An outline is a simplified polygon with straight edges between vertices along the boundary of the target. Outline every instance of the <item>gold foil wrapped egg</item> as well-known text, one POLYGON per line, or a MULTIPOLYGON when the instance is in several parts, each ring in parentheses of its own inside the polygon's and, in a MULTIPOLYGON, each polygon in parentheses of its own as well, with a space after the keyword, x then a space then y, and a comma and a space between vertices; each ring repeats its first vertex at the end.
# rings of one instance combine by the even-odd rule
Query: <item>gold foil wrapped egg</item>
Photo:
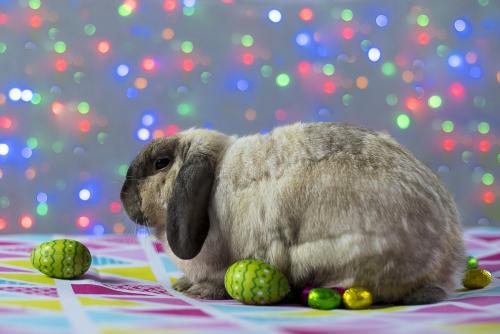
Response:
POLYGON ((494 279, 489 271, 482 269, 471 269, 466 272, 464 277, 463 282, 464 287, 471 289, 480 289, 486 287, 494 279))
POLYGON ((373 298, 371 292, 364 288, 360 287, 353 287, 346 290, 343 295, 343 301, 345 306, 350 309, 362 309, 367 308, 373 303, 373 298))

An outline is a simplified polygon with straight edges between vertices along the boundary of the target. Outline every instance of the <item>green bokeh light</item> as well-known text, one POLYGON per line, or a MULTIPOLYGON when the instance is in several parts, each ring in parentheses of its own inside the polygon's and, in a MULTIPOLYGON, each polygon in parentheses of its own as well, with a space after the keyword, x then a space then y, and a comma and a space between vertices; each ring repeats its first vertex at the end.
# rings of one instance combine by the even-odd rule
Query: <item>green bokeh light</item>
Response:
POLYGON ((441 127, 443 132, 444 131, 445 133, 449 133, 453 132, 454 128, 454 123, 451 121, 447 120, 447 121, 442 122, 441 127))
POLYGON ((473 100, 474 106, 475 106, 479 108, 484 108, 486 105, 486 101, 485 97, 481 96, 475 96, 473 100))
POLYGON ((333 64, 325 64, 323 67, 323 73, 328 76, 330 76, 334 74, 335 70, 335 68, 333 64))
POLYGON ((99 143, 100 144, 104 144, 106 139, 108 138, 108 134, 104 132, 99 132, 97 136, 97 140, 99 143))
POLYGON ((28 138, 26 142, 27 146, 31 149, 36 149, 38 147, 38 143, 39 144, 37 139, 33 137, 29 137, 31 138, 28 138))
POLYGON ((96 30, 96 26, 93 24, 89 23, 84 26, 84 31, 86 35, 91 36, 95 34, 96 30))
POLYGON ((90 104, 85 101, 83 101, 79 103, 77 107, 78 112, 82 114, 87 114, 90 110, 90 104))
POLYGON ((492 173, 484 173, 482 176, 481 180, 483 184, 487 186, 491 186, 494 183, 495 179, 492 173))
POLYGON ((123 17, 125 17, 131 15, 133 11, 131 7, 126 4, 122 4, 118 6, 118 14, 123 17))
POLYGON ((57 41, 54 45, 54 51, 59 54, 61 54, 65 52, 66 50, 66 44, 62 41, 57 41))
POLYGON ((0 54, 4 54, 6 52, 7 48, 7 44, 3 42, 0 42, 0 54))
POLYGON ((347 22, 352 20, 353 18, 353 14, 352 10, 348 9, 344 9, 343 11, 342 9, 341 16, 342 20, 346 21, 347 22))
POLYGON ((188 16, 193 16, 195 13, 195 9, 194 5, 193 7, 185 7, 187 6, 183 7, 183 13, 184 15, 190 17, 188 16))
POLYGON ((65 181, 63 180, 57 180, 56 183, 56 187, 57 189, 63 191, 61 190, 65 190, 67 185, 65 181))
POLYGON ((186 103, 180 103, 177 107, 177 113, 180 115, 184 116, 189 115, 192 111, 192 107, 190 104, 186 103))
POLYGON ((417 24, 422 27, 426 27, 429 23, 429 17, 427 15, 423 14, 422 14, 417 17, 417 24))
POLYGON ((42 99, 40 94, 38 93, 34 93, 32 99, 31 98, 31 102, 33 105, 37 105, 40 104, 42 99))
POLYGON ((247 34, 246 34, 242 36, 241 40, 241 44, 245 47, 251 47, 253 45, 254 41, 253 37, 251 35, 247 34))
POLYGON ((125 177, 127 173, 129 166, 126 164, 121 164, 118 168, 118 174, 121 176, 125 177))
POLYGON ((86 75, 82 72, 78 71, 79 72, 75 72, 73 76, 73 80, 77 83, 81 83, 81 79, 86 75))
POLYGON ((285 73, 280 73, 276 78, 276 84, 280 87, 285 87, 289 85, 290 83, 290 79, 289 75, 285 73))
POLYGON ((482 134, 486 134, 490 131, 490 127, 489 123, 485 122, 480 122, 477 127, 478 132, 482 134))
POLYGON ((193 43, 190 41, 184 41, 183 43, 182 41, 181 48, 182 52, 186 53, 187 54, 191 53, 193 50, 193 43))
POLYGON ((41 203, 37 205, 36 210, 36 211, 39 216, 43 216, 47 215, 48 211, 48 205, 45 203, 41 203))
POLYGON ((6 208, 10 206, 10 201, 7 196, 3 196, 1 197, 0 198, 0 208, 6 208))
POLYGON ((428 100, 428 104, 431 108, 435 109, 440 107, 442 104, 442 98, 438 95, 432 95, 428 100))
POLYGON ((395 106, 398 102, 398 97, 394 94, 388 94, 386 97, 386 103, 391 106, 395 106))
POLYGON ((41 6, 41 1, 39 0, 29 0, 28 4, 31 9, 36 10, 40 8, 41 6))
POLYGON ((469 163, 469 160, 472 154, 471 151, 465 150, 466 151, 462 152, 461 157, 462 162, 467 163, 469 163))
POLYGON ((59 30, 57 28, 53 27, 48 30, 48 35, 50 39, 55 39, 57 35, 59 32, 59 30))
POLYGON ((448 48, 446 45, 441 44, 439 45, 438 45, 436 49, 436 54, 437 52, 438 56, 442 57, 446 56, 447 53, 449 49, 448 48))
POLYGON ((484 7, 488 5, 490 1, 491 0, 478 0, 478 3, 482 6, 484 7))
POLYGON ((52 150, 56 153, 61 153, 63 151, 64 145, 61 141, 57 141, 52 144, 52 150))
POLYGON ((265 77, 270 77, 272 75, 273 71, 271 66, 267 65, 263 65, 260 70, 262 76, 265 77))
POLYGON ((353 97, 351 94, 344 94, 342 97, 342 101, 345 106, 349 106, 352 101, 353 97))
POLYGON ((210 72, 205 71, 205 72, 202 73, 200 77, 202 82, 205 84, 207 84, 212 75, 210 72))
POLYGON ((410 118, 408 115, 404 114, 399 114, 396 119, 396 123, 399 128, 402 129, 406 129, 410 126, 411 122, 410 118))
POLYGON ((386 76, 394 76, 396 73, 396 66, 391 62, 387 62, 383 64, 381 68, 382 73, 386 76))

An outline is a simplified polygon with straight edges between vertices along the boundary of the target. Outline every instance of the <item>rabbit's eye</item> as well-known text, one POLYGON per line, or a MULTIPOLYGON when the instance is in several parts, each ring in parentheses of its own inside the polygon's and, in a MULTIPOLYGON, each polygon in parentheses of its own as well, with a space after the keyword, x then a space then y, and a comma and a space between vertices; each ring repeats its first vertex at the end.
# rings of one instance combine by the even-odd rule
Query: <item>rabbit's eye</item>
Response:
POLYGON ((166 158, 160 158, 155 161, 155 166, 156 170, 159 170, 164 168, 167 167, 170 162, 170 159, 166 158))

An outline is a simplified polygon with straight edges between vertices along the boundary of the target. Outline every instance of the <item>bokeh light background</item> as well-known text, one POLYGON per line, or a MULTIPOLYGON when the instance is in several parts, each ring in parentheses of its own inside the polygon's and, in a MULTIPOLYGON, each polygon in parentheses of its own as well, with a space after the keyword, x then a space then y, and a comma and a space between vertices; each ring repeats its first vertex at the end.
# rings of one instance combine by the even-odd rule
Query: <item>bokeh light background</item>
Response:
POLYGON ((426 1, 241 1, 233 0, 97 1, 0 0, 0 233, 30 232, 105 233, 140 233, 127 218, 119 201, 119 190, 129 163, 144 144, 156 137, 168 136, 190 127, 206 127, 237 135, 268 131, 275 126, 298 121, 343 121, 389 132, 434 170, 447 184, 459 204, 464 225, 498 226, 500 217, 498 172, 500 160, 498 133, 500 106, 500 0, 426 1))

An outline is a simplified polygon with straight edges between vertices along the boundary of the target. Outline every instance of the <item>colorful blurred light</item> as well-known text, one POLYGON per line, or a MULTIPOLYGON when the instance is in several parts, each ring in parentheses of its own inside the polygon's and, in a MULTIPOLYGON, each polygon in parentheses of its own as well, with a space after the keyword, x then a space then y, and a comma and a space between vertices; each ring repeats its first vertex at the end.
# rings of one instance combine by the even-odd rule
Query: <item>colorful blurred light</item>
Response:
POLYGON ((369 60, 373 62, 377 62, 381 58, 381 54, 380 49, 373 47, 368 50, 368 56, 369 60))
POLYGON ((32 228, 33 224, 34 224, 33 219, 31 216, 27 215, 22 215, 20 218, 20 223, 21 227, 25 229, 29 229, 32 228))
POLYGON ((144 71, 151 72, 155 70, 156 68, 156 63, 154 59, 150 57, 147 57, 142 60, 141 65, 144 71))
POLYGON ((376 20, 376 24, 380 27, 384 27, 387 26, 388 22, 388 20, 387 16, 381 14, 377 16, 375 22, 376 20))
POLYGON ((401 129, 406 129, 410 126, 411 122, 411 120, 409 116, 405 114, 399 114, 396 118, 396 122, 397 126, 401 129))
POLYGON ((289 75, 285 73, 280 73, 276 78, 276 82, 277 86, 281 87, 285 87, 289 85, 291 80, 290 79, 289 75))
POLYGON ((276 9, 273 9, 268 12, 268 17, 270 21, 274 23, 278 23, 281 21, 282 17, 282 15, 280 11, 276 9))
POLYGON ((453 151, 455 147, 455 141, 451 139, 446 139, 442 142, 442 146, 445 151, 453 151))
POLYGON ((450 85, 449 91, 452 96, 456 98, 463 98, 465 94, 465 90, 463 85, 460 83, 455 82, 450 85))
POLYGON ((109 42, 107 41, 100 41, 97 45, 97 49, 99 53, 104 54, 108 53, 110 50, 111 46, 109 42))
POLYGON ((83 228, 87 228, 90 224, 90 218, 87 216, 79 216, 77 219, 76 224, 78 227, 83 228))
POLYGON ((302 20, 307 22, 312 20, 314 17, 314 13, 311 8, 304 7, 306 8, 302 8, 299 12, 299 18, 302 20))

